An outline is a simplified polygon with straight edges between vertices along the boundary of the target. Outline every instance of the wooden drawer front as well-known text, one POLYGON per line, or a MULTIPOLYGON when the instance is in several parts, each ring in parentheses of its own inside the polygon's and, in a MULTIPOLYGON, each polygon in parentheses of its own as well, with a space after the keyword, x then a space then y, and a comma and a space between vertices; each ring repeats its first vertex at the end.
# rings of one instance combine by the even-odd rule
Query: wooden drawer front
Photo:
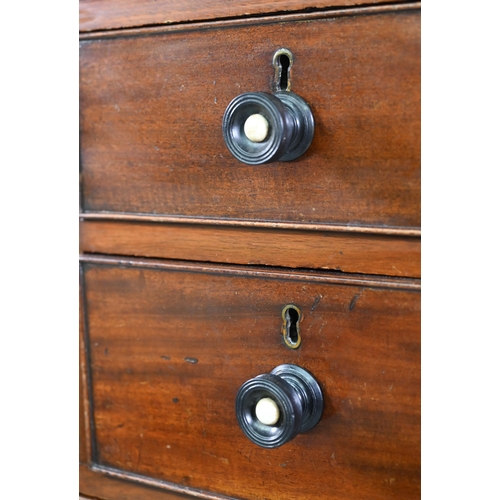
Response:
POLYGON ((83 210, 200 217, 404 227, 420 227, 420 15, 418 9, 398 12, 319 19, 306 22, 291 22, 167 32, 146 36, 119 36, 81 41, 81 137, 83 210), (295 162, 280 162, 259 166, 244 165, 231 156, 222 138, 221 123, 225 108, 235 96, 247 91, 271 91, 273 72, 271 61, 274 52, 284 45, 296 56, 291 75, 292 90, 309 102, 316 121, 316 133, 309 151, 295 162))
POLYGON ((408 280, 372 281, 367 278, 339 278, 319 273, 293 273, 245 268, 103 258, 83 263, 94 436, 93 460, 97 468, 122 471, 132 479, 171 489, 170 483, 242 498, 263 499, 335 499, 358 498, 383 499, 419 499, 420 469, 420 295, 414 282, 408 280), (324 416, 315 428, 277 449, 262 449, 248 440, 238 426, 234 408, 236 393, 243 382, 282 363, 298 364, 312 372, 321 385, 325 399, 324 416), (282 307, 290 302, 300 307, 303 317, 301 324, 302 346, 296 350, 286 348, 280 332, 282 307))

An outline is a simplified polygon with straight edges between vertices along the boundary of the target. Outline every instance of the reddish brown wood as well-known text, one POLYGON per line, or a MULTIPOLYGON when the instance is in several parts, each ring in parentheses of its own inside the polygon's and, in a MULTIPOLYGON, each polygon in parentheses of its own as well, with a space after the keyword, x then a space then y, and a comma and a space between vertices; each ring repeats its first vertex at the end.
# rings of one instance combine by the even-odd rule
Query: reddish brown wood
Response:
POLYGON ((339 6, 354 6, 362 4, 397 3, 398 0, 289 0, 258 1, 212 0, 181 0, 122 0, 118 1, 106 0, 80 0, 80 30, 84 31, 123 28, 123 27, 178 23, 179 22, 194 21, 282 12, 291 12, 309 9, 318 9, 339 6))
POLYGON ((83 210, 264 220, 419 228, 420 222, 420 14, 415 10, 298 22, 162 33, 157 35, 81 41, 81 122, 83 210), (231 99, 244 91, 270 91, 273 73, 270 60, 275 50, 285 45, 296 55, 292 73, 292 89, 310 102, 317 124, 315 139, 307 154, 296 162, 252 167, 237 162, 226 149, 221 132, 222 113, 231 99))
POLYGON ((298 268, 315 268, 332 269, 350 273, 380 274, 391 276, 420 277, 420 238, 313 231, 282 230, 241 227, 216 227, 203 225, 115 222, 86 220, 80 223, 80 252, 191 260, 200 261, 279 266, 298 268))
MULTIPOLYGON (((372 284, 332 273, 330 282, 318 279, 325 273, 268 270, 257 272, 245 268, 217 266, 147 261, 102 258, 84 263, 85 283, 98 465, 161 481, 244 498, 344 499, 349 498, 391 499, 419 499, 420 467, 420 293, 390 286, 391 279, 372 280, 372 284), (267 372, 280 363, 296 363, 310 370, 320 382, 325 396, 325 413, 316 428, 278 449, 266 450, 251 444, 239 429, 234 414, 234 399, 239 386, 250 377, 267 372), (281 341, 281 308, 292 302, 304 312, 301 325, 302 345, 297 351, 288 350, 281 341), (197 359, 197 363, 187 362, 186 358, 197 359)), ((408 286, 412 281, 393 278, 392 282, 408 286)))

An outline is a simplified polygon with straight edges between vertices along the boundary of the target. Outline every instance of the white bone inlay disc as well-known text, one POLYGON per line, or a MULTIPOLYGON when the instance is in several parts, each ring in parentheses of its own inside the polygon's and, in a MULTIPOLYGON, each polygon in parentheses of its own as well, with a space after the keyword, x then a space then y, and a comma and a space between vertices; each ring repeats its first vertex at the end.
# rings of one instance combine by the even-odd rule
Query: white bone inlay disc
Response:
POLYGON ((267 397, 260 400, 257 404, 255 409, 257 418, 262 424, 271 426, 275 424, 279 420, 280 414, 279 408, 275 402, 270 398, 267 397))
POLYGON ((268 134, 269 128, 269 124, 265 117, 260 114, 253 114, 246 119, 244 126, 244 132, 246 136, 250 141, 255 142, 261 142, 265 140, 268 134))

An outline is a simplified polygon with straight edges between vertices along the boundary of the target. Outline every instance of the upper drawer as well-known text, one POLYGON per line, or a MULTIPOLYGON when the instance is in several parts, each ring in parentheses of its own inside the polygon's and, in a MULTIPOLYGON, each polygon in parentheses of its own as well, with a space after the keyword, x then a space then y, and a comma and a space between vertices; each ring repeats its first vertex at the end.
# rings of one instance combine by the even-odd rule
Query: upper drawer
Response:
POLYGON ((400 0, 282 0, 245 2, 230 0, 130 0, 80 0, 80 31, 86 31, 160 24, 169 24, 184 21, 191 21, 243 16, 288 11, 298 11, 310 8, 322 8, 336 6, 350 6, 361 4, 393 3, 400 0))
POLYGON ((232 24, 189 31, 172 30, 131 36, 92 38, 81 41, 81 145, 83 210, 184 216, 399 227, 420 227, 420 12, 416 10, 366 15, 324 18, 306 22, 287 22, 237 26, 232 24), (279 162, 252 167, 239 162, 228 152, 222 136, 222 116, 230 100, 246 91, 272 91, 273 69, 271 62, 274 52, 284 46, 295 55, 291 74, 292 90, 310 103, 316 123, 315 137, 307 153, 294 162, 279 162))

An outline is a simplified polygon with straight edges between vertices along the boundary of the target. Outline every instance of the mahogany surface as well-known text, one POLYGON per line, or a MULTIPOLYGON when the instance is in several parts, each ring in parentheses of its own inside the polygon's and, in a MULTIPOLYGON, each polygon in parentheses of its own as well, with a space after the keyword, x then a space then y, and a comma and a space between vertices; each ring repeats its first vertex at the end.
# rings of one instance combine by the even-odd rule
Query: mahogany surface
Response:
POLYGON ((80 0, 80 30, 84 31, 123 28, 123 27, 162 24, 243 16, 265 13, 288 12, 310 10, 335 6, 353 6, 361 4, 395 3, 399 0, 275 0, 271 1, 199 0, 80 0))
POLYGON ((120 35, 81 41, 81 140, 83 211, 178 215, 377 226, 378 227, 420 227, 420 12, 414 10, 289 22, 277 22, 259 25, 177 30, 141 36, 120 35), (226 149, 221 132, 222 113, 232 98, 245 91, 271 91, 274 72, 271 63, 273 52, 283 46, 291 50, 295 58, 292 70, 292 89, 310 104, 316 121, 315 139, 307 153, 297 161, 275 163, 254 167, 237 162, 226 149))
POLYGON ((85 314, 87 319, 86 346, 90 353, 92 415, 95 428, 94 464, 133 479, 136 474, 161 488, 170 483, 247 499, 402 499, 420 499, 420 294, 410 279, 359 278, 330 274, 321 282, 320 274, 268 269, 265 273, 233 267, 171 263, 164 261, 84 257, 85 314), (320 383, 325 397, 325 412, 318 426, 278 449, 261 449, 248 440, 237 425, 234 410, 235 393, 243 382, 282 363, 295 363, 311 371, 320 383), (304 313, 301 325, 302 345, 296 352, 285 347, 280 333, 282 307, 292 302, 304 313))

